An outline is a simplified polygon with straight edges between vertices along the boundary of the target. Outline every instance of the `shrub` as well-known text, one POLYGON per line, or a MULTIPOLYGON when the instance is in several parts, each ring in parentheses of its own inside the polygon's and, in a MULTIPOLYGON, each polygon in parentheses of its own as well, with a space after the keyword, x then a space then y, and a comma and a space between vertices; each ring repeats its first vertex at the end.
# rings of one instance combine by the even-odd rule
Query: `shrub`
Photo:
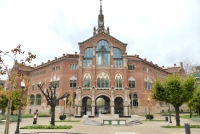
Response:
POLYGON ((59 118, 61 120, 65 120, 66 119, 66 115, 60 115, 59 118))
POLYGON ((71 129, 72 127, 70 124, 69 126, 63 125, 54 125, 56 126, 52 125, 35 125, 31 126, 28 126, 20 127, 20 129, 71 129))
POLYGON ((52 115, 48 114, 38 114, 38 117, 50 117, 52 115))
POLYGON ((145 115, 146 119, 149 119, 151 120, 155 117, 152 115, 145 115))
POLYGON ((80 122, 80 120, 56 120, 58 121, 54 121, 57 122, 80 122))

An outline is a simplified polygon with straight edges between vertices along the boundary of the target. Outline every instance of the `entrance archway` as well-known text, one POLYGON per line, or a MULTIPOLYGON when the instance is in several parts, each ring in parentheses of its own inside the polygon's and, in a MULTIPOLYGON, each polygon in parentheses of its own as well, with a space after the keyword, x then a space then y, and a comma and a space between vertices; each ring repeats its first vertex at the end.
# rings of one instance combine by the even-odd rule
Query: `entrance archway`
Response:
POLYGON ((91 116, 92 114, 92 110, 91 106, 92 102, 90 97, 84 97, 82 100, 82 110, 81 115, 87 115, 91 116))
POLYGON ((98 116, 100 114, 110 114, 110 98, 104 95, 100 95, 102 96, 97 97, 95 101, 95 116, 98 116))
POLYGON ((114 106, 115 104, 114 109, 115 114, 119 114, 119 116, 123 116, 123 98, 119 97, 116 97, 114 101, 114 106))

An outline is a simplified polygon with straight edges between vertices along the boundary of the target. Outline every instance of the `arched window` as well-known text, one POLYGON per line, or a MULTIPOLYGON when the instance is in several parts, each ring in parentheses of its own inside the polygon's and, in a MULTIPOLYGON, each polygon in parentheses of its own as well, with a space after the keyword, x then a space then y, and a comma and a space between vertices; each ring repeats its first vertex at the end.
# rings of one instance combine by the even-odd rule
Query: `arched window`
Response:
POLYGON ((116 74, 115 79, 115 88, 117 89, 121 89, 122 87, 122 75, 120 74, 116 74))
POLYGON ((138 96, 139 95, 135 94, 133 96, 133 106, 138 106, 138 96))
POLYGON ((37 95, 36 96, 36 105, 41 105, 41 95, 39 94, 37 95))
POLYGON ((84 66, 91 66, 92 64, 92 48, 86 48, 84 52, 83 65, 84 66))
POLYGON ((100 40, 97 45, 96 48, 96 64, 97 66, 101 66, 110 65, 110 50, 108 42, 104 40, 100 40))
POLYGON ((144 79, 144 88, 150 90, 153 88, 153 84, 152 80, 148 77, 144 79))
POLYGON ((75 88, 76 87, 77 79, 75 76, 73 76, 71 77, 69 82, 71 83, 69 84, 71 88, 75 88))
POLYGON ((108 74, 107 74, 103 72, 99 74, 98 73, 97 80, 97 88, 108 88, 109 86, 109 78, 108 74))
POLYGON ((122 59, 121 50, 118 48, 113 48, 114 58, 114 65, 117 66, 122 66, 122 59))
POLYGON ((135 88, 135 78, 131 77, 128 79, 128 82, 129 88, 135 88))
POLYGON ((84 80, 83 85, 85 87, 91 87, 91 75, 88 73, 87 72, 84 76, 84 80))
POLYGON ((35 97, 34 95, 30 95, 30 105, 34 105, 35 97))

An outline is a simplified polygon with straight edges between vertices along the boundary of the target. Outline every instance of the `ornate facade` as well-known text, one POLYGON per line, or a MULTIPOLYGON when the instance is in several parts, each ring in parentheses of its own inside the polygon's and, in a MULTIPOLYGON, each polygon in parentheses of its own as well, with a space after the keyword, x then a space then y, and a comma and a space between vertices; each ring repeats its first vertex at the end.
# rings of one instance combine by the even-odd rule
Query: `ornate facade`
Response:
MULTIPOLYGON (((136 55, 127 55, 126 50, 127 44, 122 42, 110 35, 110 31, 109 28, 105 29, 104 23, 104 17, 101 3, 100 8, 100 12, 98 16, 98 28, 94 28, 92 37, 82 42, 78 42, 79 48, 79 53, 75 52, 75 54, 64 54, 60 57, 53 60, 49 60, 45 63, 38 66, 31 67, 31 70, 27 71, 30 76, 30 81, 31 85, 27 92, 29 104, 25 109, 24 113, 33 113, 37 108, 40 113, 48 113, 50 109, 44 97, 36 85, 40 82, 45 84, 44 91, 54 79, 57 83, 57 89, 56 96, 60 96, 66 92, 70 92, 73 97, 72 109, 75 116, 81 116, 85 114, 88 114, 92 116, 97 116, 102 113, 113 114, 118 114, 122 116, 128 116, 132 114, 144 114, 149 111, 148 105, 151 105, 153 114, 169 108, 157 101, 148 99, 151 94, 151 90, 155 79, 164 79, 167 75, 172 74, 166 68, 158 66, 151 61, 147 61, 146 57, 143 59, 136 55)), ((64 100, 60 100, 56 109, 56 114, 63 114, 64 100)), ((182 70, 182 66, 180 66, 179 69, 182 70)))

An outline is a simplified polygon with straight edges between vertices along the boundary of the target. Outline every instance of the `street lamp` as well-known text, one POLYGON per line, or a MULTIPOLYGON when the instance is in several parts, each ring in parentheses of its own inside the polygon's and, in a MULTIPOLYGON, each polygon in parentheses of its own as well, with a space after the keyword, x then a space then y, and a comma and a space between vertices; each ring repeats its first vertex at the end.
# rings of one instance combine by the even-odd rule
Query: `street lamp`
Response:
POLYGON ((172 123, 171 118, 170 107, 170 103, 169 106, 169 120, 170 118, 169 123, 172 123))
POLYGON ((22 89, 20 101, 19 107, 18 118, 17 125, 16 129, 15 134, 20 134, 19 128, 20 120, 21 112, 22 102, 23 94, 25 86, 24 79, 21 83, 21 87, 22 89))
POLYGON ((150 105, 149 104, 150 98, 148 96, 147 100, 148 102, 149 114, 149 121, 150 119, 150 105))
POLYGON ((63 113, 63 117, 64 117, 66 105, 66 98, 62 99, 64 100, 64 106, 63 113))

